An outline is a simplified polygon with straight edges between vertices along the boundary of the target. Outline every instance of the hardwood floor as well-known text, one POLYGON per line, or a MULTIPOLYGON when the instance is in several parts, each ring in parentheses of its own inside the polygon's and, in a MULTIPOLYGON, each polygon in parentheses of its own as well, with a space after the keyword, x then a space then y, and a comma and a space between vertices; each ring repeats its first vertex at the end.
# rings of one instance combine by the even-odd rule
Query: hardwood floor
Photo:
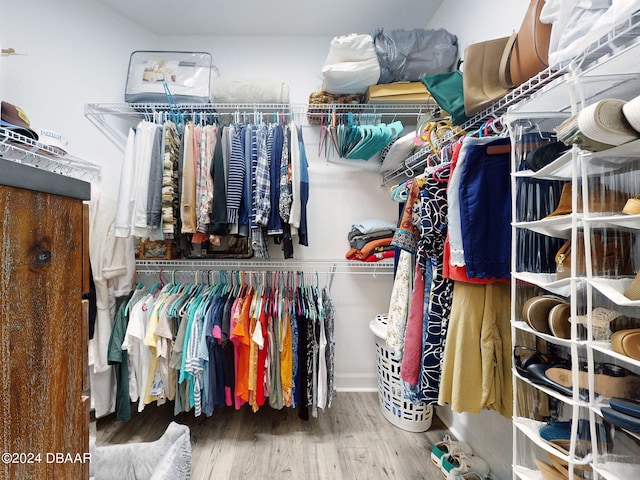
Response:
POLYGON ((430 459, 431 445, 441 439, 446 429, 435 415, 431 427, 426 433, 411 433, 398 428, 387 421, 381 414, 376 393, 355 393, 339 392, 334 399, 333 406, 307 421, 299 419, 295 409, 275 410, 265 406, 254 414, 249 407, 236 411, 230 408, 217 409, 211 417, 194 417, 192 413, 173 416, 173 403, 159 407, 149 404, 141 414, 134 413, 130 422, 116 422, 114 414, 91 423, 91 433, 96 436, 97 445, 153 441, 160 437, 172 420, 190 427, 192 447, 192 479, 197 480, 342 480, 442 480, 440 470, 433 465, 430 459))

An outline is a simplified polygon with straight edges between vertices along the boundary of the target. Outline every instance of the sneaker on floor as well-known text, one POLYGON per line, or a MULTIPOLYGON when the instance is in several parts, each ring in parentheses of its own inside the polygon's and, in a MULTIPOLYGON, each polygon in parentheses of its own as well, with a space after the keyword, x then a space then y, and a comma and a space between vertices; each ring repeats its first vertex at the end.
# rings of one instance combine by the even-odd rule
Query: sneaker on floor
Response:
POLYGON ((442 441, 436 443, 432 446, 431 457, 432 462, 439 468, 441 468, 443 459, 450 455, 461 453, 472 455, 472 450, 468 443, 451 440, 448 434, 444 434, 442 441))
POLYGON ((446 456, 442 461, 441 471, 444 477, 448 480, 455 480, 459 479, 461 475, 469 473, 476 473, 480 475, 484 475, 483 479, 489 475, 490 471, 488 463, 483 459, 477 456, 463 453, 446 456))
POLYGON ((471 471, 458 475, 454 477, 447 477, 447 480, 490 480, 490 477, 486 476, 482 473, 473 471, 471 471))

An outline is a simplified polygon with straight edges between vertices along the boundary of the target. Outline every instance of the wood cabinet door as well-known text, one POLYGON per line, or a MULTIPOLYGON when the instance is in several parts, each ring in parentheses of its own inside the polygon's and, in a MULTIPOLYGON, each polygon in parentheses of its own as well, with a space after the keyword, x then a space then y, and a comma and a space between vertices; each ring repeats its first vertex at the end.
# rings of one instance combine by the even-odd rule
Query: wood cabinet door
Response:
POLYGON ((81 479, 86 471, 88 426, 82 403, 83 358, 82 323, 81 301, 83 286, 83 205, 81 200, 0 185, 0 358, 0 454, 4 454, 0 467, 0 479, 81 479))

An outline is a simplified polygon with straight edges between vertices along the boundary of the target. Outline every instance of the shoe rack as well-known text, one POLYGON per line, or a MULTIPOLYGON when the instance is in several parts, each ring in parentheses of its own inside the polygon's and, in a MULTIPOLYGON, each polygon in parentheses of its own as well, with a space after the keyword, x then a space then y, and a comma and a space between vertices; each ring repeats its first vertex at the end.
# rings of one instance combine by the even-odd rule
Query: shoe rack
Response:
POLYGON ((534 150, 554 141, 556 128, 589 105, 612 97, 626 102, 640 95, 639 21, 634 18, 623 36, 610 35, 598 48, 574 60, 567 73, 509 110, 505 118, 512 141, 512 341, 514 349, 513 479, 540 479, 559 478, 625 480, 640 478, 640 413, 633 410, 640 406, 640 359, 640 319, 640 297, 629 292, 640 285, 640 210, 634 207, 640 193, 640 133, 635 141, 596 152, 581 150, 576 144, 534 172, 530 167, 534 150))

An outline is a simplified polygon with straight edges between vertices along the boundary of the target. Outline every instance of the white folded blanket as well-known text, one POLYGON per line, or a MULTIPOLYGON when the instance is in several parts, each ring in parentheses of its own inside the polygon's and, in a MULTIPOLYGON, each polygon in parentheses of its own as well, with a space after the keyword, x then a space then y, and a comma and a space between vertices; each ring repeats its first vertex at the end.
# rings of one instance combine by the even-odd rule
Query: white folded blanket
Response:
POLYGON ((212 103, 289 103, 289 88, 288 84, 274 79, 261 77, 253 78, 231 77, 219 77, 212 80, 212 103))

